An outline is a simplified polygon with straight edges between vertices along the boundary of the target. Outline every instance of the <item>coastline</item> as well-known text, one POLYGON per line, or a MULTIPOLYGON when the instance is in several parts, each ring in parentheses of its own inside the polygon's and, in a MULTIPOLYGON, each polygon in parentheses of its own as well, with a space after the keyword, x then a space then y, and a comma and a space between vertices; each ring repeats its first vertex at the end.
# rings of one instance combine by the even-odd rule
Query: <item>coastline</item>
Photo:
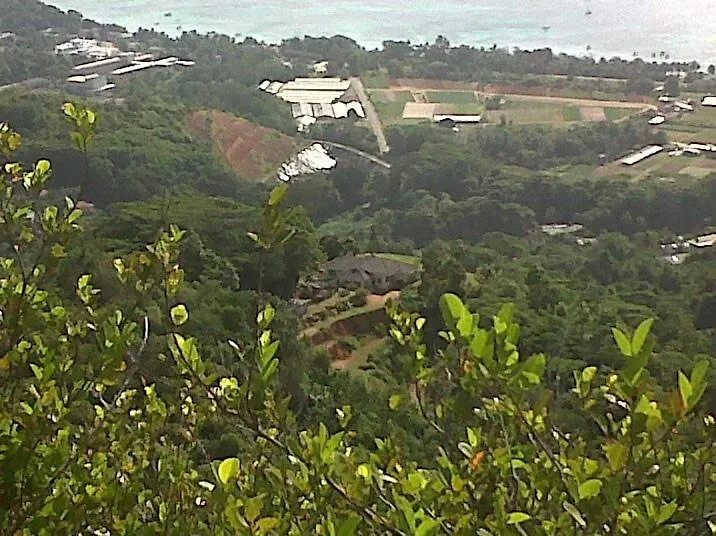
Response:
MULTIPOLYGON (((453 45, 465 45, 479 48, 524 49, 529 50, 549 48, 556 54, 566 54, 581 57, 635 59, 635 51, 644 62, 665 61, 658 53, 665 50, 669 56, 668 61, 697 62, 704 68, 710 64, 716 64, 716 34, 685 33, 681 27, 660 26, 655 29, 631 29, 627 21, 617 21, 604 7, 588 17, 578 6, 567 14, 560 8, 543 9, 529 8, 517 18, 491 23, 485 21, 496 20, 494 10, 486 6, 452 2, 465 14, 460 23, 444 18, 451 6, 431 7, 418 1, 412 8, 383 6, 380 0, 366 1, 367 6, 359 7, 351 0, 338 1, 329 5, 322 2, 289 2, 285 0, 269 0, 264 7, 235 0, 215 0, 214 4, 185 2, 178 5, 168 0, 149 2, 142 0, 108 0, 102 4, 89 0, 61 0, 46 2, 63 10, 76 9, 85 16, 98 22, 119 24, 132 31, 142 28, 162 32, 171 37, 179 37, 183 31, 196 31, 201 34, 214 32, 241 39, 249 37, 271 44, 295 37, 345 35, 370 51, 380 47, 384 40, 409 40, 413 43, 432 42, 440 34, 445 35, 453 45), (357 24, 340 17, 341 9, 357 11, 357 24), (405 22, 390 18, 406 11, 405 22), (293 17, 298 11, 305 11, 305 17, 293 17), (233 15, 225 15, 228 9, 233 15)), ((514 14, 513 7, 504 7, 504 14, 514 14)), ((700 25, 710 27, 709 20, 702 20, 700 25)), ((704 0, 707 5, 714 0, 704 0)))

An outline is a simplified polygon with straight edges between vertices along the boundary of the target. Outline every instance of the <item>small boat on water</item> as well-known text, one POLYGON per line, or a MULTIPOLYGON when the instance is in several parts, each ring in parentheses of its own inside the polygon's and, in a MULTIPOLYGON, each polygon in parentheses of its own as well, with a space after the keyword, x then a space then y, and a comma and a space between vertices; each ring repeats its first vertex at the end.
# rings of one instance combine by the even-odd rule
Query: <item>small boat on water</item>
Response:
POLYGON ((165 17, 170 17, 172 16, 172 12, 167 12, 165 13, 164 14, 165 17))
POLYGON ((551 26, 547 25, 543 26, 542 25, 542 30, 545 31, 549 31, 551 28, 551 26))
POLYGON ((587 9, 586 13, 585 11, 585 16, 589 16, 593 14, 593 12, 589 9, 587 9))

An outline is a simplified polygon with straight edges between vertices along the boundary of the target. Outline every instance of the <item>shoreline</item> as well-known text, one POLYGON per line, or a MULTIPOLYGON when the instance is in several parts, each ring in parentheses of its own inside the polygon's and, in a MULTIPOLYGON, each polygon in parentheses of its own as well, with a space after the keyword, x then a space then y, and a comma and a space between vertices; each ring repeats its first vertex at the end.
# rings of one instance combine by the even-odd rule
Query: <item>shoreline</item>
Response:
MULTIPOLYGON (((366 32, 355 31, 348 25, 347 31, 337 33, 332 31, 307 33, 297 28, 293 36, 288 29, 285 35, 279 35, 277 31, 258 32, 251 28, 245 28, 243 32, 230 33, 216 25, 208 24, 191 24, 186 22, 185 17, 176 14, 171 18, 156 16, 158 24, 150 24, 134 21, 128 24, 128 17, 123 13, 118 18, 106 13, 101 16, 87 12, 87 9, 79 9, 83 16, 102 24, 118 24, 133 33, 141 29, 162 33, 173 39, 181 37, 182 33, 196 31, 200 36, 214 33, 227 36, 241 41, 247 38, 253 38, 262 43, 269 45, 279 45, 282 41, 296 38, 303 39, 309 36, 319 38, 329 38, 339 34, 349 38, 368 51, 381 50, 383 41, 408 41, 414 45, 422 44, 434 41, 438 34, 428 38, 415 31, 412 38, 405 36, 391 36, 387 33, 378 40, 362 37, 366 32)), ((531 50, 550 49, 555 56, 566 55, 581 58, 590 58, 598 62, 603 58, 607 60, 618 58, 626 62, 640 59, 646 63, 688 63, 696 61, 704 71, 709 64, 716 64, 716 50, 702 57, 689 57, 679 54, 670 54, 668 59, 660 56, 652 57, 652 53, 656 53, 664 48, 658 44, 660 40, 655 40, 652 49, 646 54, 634 55, 634 51, 628 52, 609 49, 609 45, 589 44, 589 51, 586 46, 566 45, 554 44, 559 38, 551 41, 538 39, 533 36, 502 45, 491 30, 475 31, 476 34, 489 34, 485 38, 476 40, 455 38, 449 31, 443 32, 453 46, 468 46, 478 49, 489 49, 496 45, 498 49, 512 51, 516 49, 531 50)), ((63 6, 56 2, 45 2, 66 12, 72 8, 63 6)), ((457 30, 458 37, 466 32, 457 30)), ((367 32, 374 34, 378 32, 367 32)))

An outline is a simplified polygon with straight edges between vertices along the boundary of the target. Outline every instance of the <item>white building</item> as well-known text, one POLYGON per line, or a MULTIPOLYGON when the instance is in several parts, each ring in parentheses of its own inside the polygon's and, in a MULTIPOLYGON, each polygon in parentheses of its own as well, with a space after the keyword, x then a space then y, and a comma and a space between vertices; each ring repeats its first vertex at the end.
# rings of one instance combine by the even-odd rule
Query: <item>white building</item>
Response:
POLYGON ((56 54, 66 56, 84 56, 98 60, 120 55, 121 52, 117 46, 110 42, 98 41, 94 39, 87 39, 76 37, 66 42, 56 45, 54 50, 56 54))
POLYGON ((714 234, 703 235, 690 240, 688 242, 689 245, 698 248, 702 248, 711 247, 716 244, 716 233, 714 234))
POLYGON ((621 160, 622 163, 629 166, 634 165, 663 151, 663 147, 658 145, 653 145, 642 148, 643 149, 626 157, 621 160))
POLYGON ((705 96, 702 101, 702 106, 716 107, 716 96, 705 96))
POLYGON ((648 121, 649 124, 654 126, 663 124, 665 121, 665 117, 660 115, 654 117, 648 121))
POLYGON ((112 90, 116 85, 108 83, 107 76, 102 74, 93 73, 88 75, 78 75, 72 76, 66 79, 66 87, 69 92, 77 95, 88 96, 92 96, 102 92, 112 90))

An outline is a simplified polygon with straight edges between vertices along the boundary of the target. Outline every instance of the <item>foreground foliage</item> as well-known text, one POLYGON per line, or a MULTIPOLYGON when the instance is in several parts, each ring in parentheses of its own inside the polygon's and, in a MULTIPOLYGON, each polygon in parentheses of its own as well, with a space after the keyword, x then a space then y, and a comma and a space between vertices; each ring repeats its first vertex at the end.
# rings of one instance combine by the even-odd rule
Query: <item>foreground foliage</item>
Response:
MULTIPOLYGON (((479 319, 455 294, 443 294, 439 303, 444 325, 439 346, 429 348, 424 341, 427 319, 392 307, 394 349, 408 357, 401 363, 410 387, 390 398, 390 409, 417 408, 426 431, 442 445, 428 458, 412 459, 394 436, 375 437, 372 446, 359 441, 352 422, 360 407, 335 407, 337 426, 320 422, 302 427, 278 387, 280 341, 275 336, 276 311, 262 291, 263 259, 294 236, 291 215, 283 206, 287 192, 282 186, 270 194, 259 229, 250 235, 261 263, 254 343, 225 342, 234 359, 229 373, 203 357, 200 342, 186 331, 191 311, 178 298, 185 275, 178 263, 184 232, 169 224, 147 248, 114 261, 115 273, 127 292, 137 296, 130 308, 106 301, 88 273, 78 278, 74 298, 63 295, 53 280, 65 256, 67 239, 80 233, 81 211, 70 197, 61 208, 47 203, 42 195, 52 172, 49 161, 40 160, 28 171, 11 162, 22 140, 4 124, 0 129, 0 150, 5 158, 0 206, 0 454, 0 526, 6 534, 312 534, 411 534, 702 534, 715 530, 714 419, 698 407, 706 388, 708 361, 698 361, 690 371, 674 371, 677 388, 664 392, 649 376, 645 366, 654 358, 649 319, 631 333, 615 329, 612 334, 625 361, 620 371, 605 375, 592 366, 575 372, 574 390, 567 394, 554 392, 543 384, 547 356, 520 354, 519 328, 508 305, 491 319, 479 319), (206 427, 234 431, 241 439, 238 455, 211 461, 198 438, 206 427), (156 374, 146 364, 161 362, 162 374, 156 374)), ((69 106, 65 108, 78 150, 85 152, 97 126, 93 112, 69 106)))

